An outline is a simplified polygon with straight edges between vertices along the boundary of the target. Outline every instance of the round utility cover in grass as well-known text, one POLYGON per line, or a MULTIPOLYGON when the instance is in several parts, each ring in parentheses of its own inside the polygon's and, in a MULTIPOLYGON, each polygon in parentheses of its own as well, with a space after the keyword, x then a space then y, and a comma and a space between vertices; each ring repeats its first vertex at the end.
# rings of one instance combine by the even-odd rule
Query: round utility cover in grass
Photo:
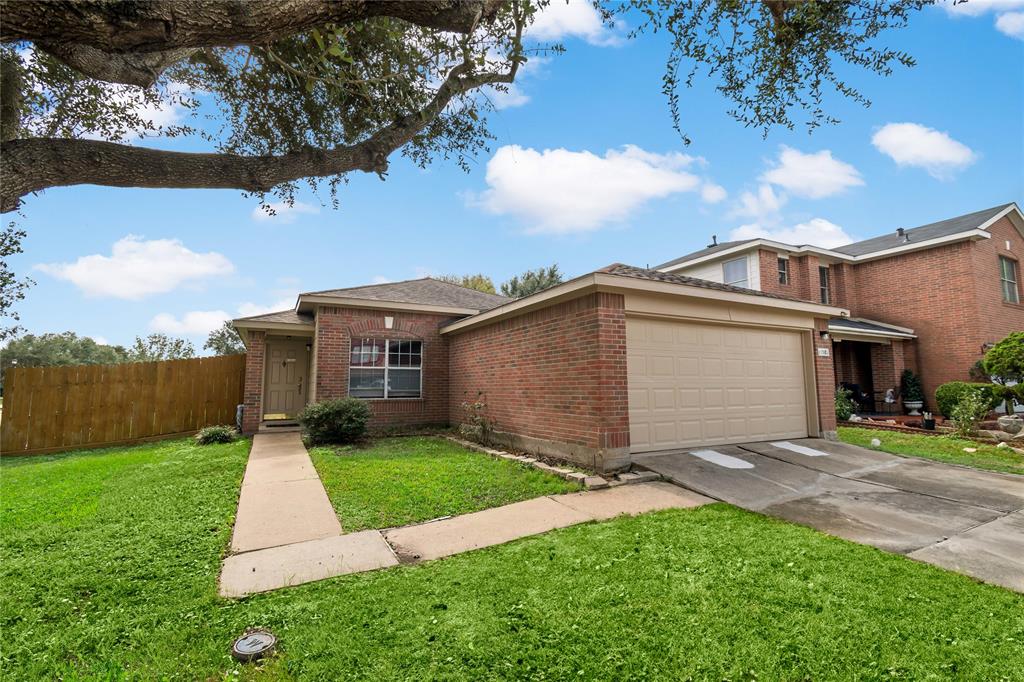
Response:
POLYGON ((267 630, 254 630, 236 639, 232 647, 232 654, 234 658, 242 662, 247 662, 259 659, 272 653, 276 645, 276 637, 267 630))

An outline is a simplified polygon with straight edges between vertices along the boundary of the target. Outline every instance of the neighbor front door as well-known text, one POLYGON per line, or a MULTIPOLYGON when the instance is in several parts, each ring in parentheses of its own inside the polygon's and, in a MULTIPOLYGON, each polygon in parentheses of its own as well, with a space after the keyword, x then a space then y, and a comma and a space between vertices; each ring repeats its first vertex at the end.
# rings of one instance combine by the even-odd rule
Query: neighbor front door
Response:
POLYGON ((270 339, 267 343, 267 363, 265 375, 265 397, 263 415, 264 420, 287 419, 294 418, 305 404, 305 392, 307 388, 307 358, 306 341, 285 340, 277 341, 270 339))

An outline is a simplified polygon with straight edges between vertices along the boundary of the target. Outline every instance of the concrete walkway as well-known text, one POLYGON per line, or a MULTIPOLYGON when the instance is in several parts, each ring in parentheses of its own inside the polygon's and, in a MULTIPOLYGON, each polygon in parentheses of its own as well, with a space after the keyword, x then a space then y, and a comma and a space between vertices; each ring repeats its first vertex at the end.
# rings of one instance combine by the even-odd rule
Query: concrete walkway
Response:
POLYGON ((714 501, 668 483, 645 483, 563 495, 542 497, 462 516, 384 531, 370 530, 344 535, 337 517, 298 434, 256 434, 243 482, 230 554, 224 561, 220 581, 220 595, 233 598, 346 574, 385 568, 408 562, 440 558, 584 522, 606 520, 621 514, 636 514, 670 508, 689 508, 714 501))

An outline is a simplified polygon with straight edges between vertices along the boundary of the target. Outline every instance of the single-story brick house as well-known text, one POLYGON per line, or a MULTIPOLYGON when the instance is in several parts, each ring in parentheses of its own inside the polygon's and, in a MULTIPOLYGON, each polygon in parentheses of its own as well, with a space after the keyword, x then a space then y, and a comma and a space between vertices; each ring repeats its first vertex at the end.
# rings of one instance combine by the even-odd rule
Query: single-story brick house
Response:
POLYGON ((429 279, 300 294, 295 309, 234 320, 248 348, 243 430, 250 433, 275 421, 291 419, 306 402, 351 395, 370 401, 374 426, 448 424, 467 420, 463 403, 482 400, 499 438, 517 447, 607 470, 628 466, 631 453, 690 446, 827 435, 835 430, 831 344, 826 335, 829 320, 847 315, 843 308, 694 278, 615 264, 517 301, 429 279))
POLYGON ((1024 329, 1024 308, 1021 291, 1021 262, 1024 258, 1024 217, 1016 203, 1009 203, 909 229, 900 228, 881 236, 830 249, 758 239, 719 243, 656 266, 658 271, 695 277, 803 300, 827 303, 849 310, 851 315, 830 320, 828 328, 832 341, 837 383, 857 388, 865 411, 899 410, 899 405, 885 404, 885 393, 898 388, 900 373, 908 367, 920 375, 924 385, 926 406, 932 403, 935 389, 944 382, 969 379, 969 371, 990 346, 1012 332, 1024 329))
POLYGON ((469 418, 462 404, 480 400, 500 439, 524 449, 608 470, 628 465, 632 453, 763 440, 835 435, 834 394, 838 382, 856 383, 880 396, 906 366, 920 370, 929 393, 942 381, 964 377, 985 346, 1024 326, 1019 293, 1020 254, 1024 254, 1024 218, 1015 203, 835 249, 787 245, 760 239, 716 245, 651 269, 614 264, 517 301, 428 278, 300 294, 295 309, 234 320, 248 350, 243 429, 247 433, 291 419, 307 402, 345 396, 368 399, 376 427, 461 423, 469 418))

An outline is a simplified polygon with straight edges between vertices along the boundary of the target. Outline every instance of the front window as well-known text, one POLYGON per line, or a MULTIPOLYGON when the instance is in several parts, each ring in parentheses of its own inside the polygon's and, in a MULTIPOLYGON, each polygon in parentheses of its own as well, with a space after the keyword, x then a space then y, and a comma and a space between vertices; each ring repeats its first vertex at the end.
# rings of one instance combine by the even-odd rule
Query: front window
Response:
POLYGON ((789 260, 784 258, 778 258, 778 274, 779 272, 778 280, 780 285, 787 285, 789 282, 789 275, 788 266, 789 260))
POLYGON ((1010 303, 1019 303, 1020 299, 1018 285, 1018 280, 1017 265, 1016 261, 1006 257, 1000 256, 1000 272, 1003 300, 1010 303))
POLYGON ((723 282, 726 284, 745 288, 749 288, 747 265, 747 257, 723 262, 723 282))
POLYGON ((358 398, 417 398, 421 397, 422 373, 422 341, 362 338, 351 340, 349 395, 358 398))
POLYGON ((826 304, 830 304, 829 272, 829 268, 826 266, 819 266, 820 298, 821 303, 826 304))

